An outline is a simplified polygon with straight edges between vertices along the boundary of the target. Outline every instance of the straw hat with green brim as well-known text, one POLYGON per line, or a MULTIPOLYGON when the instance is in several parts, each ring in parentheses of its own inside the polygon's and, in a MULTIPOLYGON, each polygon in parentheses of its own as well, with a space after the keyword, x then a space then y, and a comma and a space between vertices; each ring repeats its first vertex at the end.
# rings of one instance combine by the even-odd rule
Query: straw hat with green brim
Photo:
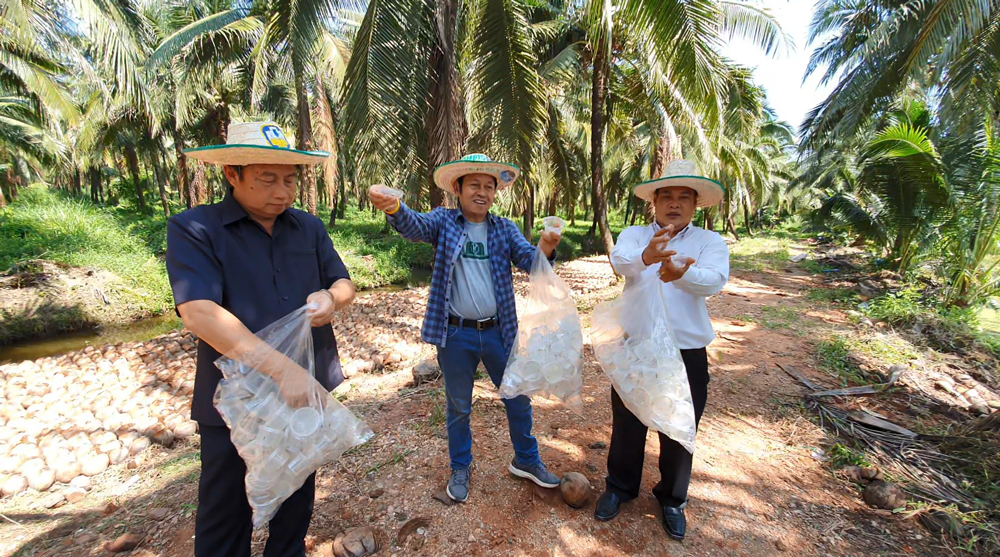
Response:
POLYGON ((441 165, 434 171, 434 181, 438 187, 452 193, 457 193, 458 183, 458 178, 471 174, 486 174, 494 177, 497 182, 497 191, 510 187, 519 175, 519 168, 513 164, 494 161, 484 154, 470 154, 458 160, 449 162, 441 165))
POLYGON ((650 202, 654 202, 657 189, 668 187, 687 187, 697 192, 697 207, 707 207, 717 205, 723 200, 725 193, 725 187, 719 182, 700 175, 696 163, 688 160, 676 160, 670 162, 661 178, 647 181, 640 184, 635 188, 634 194, 638 197, 650 202))
POLYGON ((330 153, 323 151, 305 151, 292 149, 290 143, 281 128, 275 122, 245 122, 229 124, 226 144, 187 149, 183 152, 189 157, 212 164, 240 166, 256 164, 297 165, 315 165, 329 157, 330 153))

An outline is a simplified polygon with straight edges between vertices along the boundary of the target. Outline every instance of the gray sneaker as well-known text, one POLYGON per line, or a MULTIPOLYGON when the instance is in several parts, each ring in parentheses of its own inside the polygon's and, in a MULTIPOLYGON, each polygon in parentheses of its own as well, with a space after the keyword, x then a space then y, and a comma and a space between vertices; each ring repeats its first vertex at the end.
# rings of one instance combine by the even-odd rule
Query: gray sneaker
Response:
POLYGON ((447 495, 453 500, 457 502, 465 502, 468 498, 469 493, 470 473, 470 469, 454 469, 446 489, 447 495))
POLYGON ((510 472, 516 476, 528 479, 540 486, 546 488, 552 488, 559 487, 560 483, 560 478, 556 475, 548 470, 544 463, 539 462, 537 465, 531 466, 518 465, 515 459, 509 466, 510 472))

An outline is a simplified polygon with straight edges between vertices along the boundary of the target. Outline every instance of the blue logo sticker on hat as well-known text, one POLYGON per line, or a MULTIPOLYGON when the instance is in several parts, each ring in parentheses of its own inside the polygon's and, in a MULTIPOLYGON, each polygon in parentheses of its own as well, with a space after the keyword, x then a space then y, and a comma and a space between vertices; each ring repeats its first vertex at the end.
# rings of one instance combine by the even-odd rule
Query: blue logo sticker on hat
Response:
POLYGON ((500 175, 501 181, 505 182, 509 182, 513 181, 514 177, 514 175, 511 171, 507 170, 503 170, 500 175))
POLYGON ((261 131, 263 137, 271 146, 284 149, 290 149, 290 144, 283 132, 278 126, 272 124, 269 124, 262 126, 261 131))

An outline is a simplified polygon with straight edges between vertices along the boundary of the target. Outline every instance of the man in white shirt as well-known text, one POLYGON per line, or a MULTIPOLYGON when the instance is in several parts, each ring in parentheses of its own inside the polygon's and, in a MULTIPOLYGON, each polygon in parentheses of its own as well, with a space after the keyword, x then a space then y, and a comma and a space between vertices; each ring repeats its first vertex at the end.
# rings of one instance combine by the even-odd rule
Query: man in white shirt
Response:
MULTIPOLYGON (((724 197, 724 187, 717 182, 698 175, 697 167, 692 161, 679 160, 669 163, 663 178, 645 182, 636 187, 635 195, 652 203, 656 218, 651 225, 630 227, 621 233, 611 255, 613 267, 626 278, 625 289, 634 288, 645 281, 660 280, 670 318, 687 372, 696 419, 700 420, 706 404, 709 378, 706 348, 715 338, 706 303, 707 298, 721 291, 729 276, 729 248, 719 234, 696 227, 690 222, 697 208, 717 205, 724 197)), ((606 490, 599 498, 595 512, 595 519, 606 521, 618 516, 622 503, 639 496, 647 427, 626 408, 617 392, 612 388, 613 433, 609 451, 606 490)), ((673 539, 683 540, 686 530, 685 508, 692 467, 692 455, 677 442, 660 432, 660 482, 652 491, 662 508, 664 528, 673 539)))

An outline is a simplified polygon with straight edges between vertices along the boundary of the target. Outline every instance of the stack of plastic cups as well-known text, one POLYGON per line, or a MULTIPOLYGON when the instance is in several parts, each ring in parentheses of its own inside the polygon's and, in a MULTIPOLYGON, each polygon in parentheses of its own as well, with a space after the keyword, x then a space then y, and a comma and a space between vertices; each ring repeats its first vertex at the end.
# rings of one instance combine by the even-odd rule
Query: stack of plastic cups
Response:
POLYGON ((393 188, 381 184, 377 184, 370 187, 370 192, 377 193, 398 199, 402 199, 404 196, 404 192, 400 190, 393 188))
POLYGON ((544 232, 556 232, 561 234, 566 224, 564 220, 556 216, 548 216, 543 219, 544 232))

